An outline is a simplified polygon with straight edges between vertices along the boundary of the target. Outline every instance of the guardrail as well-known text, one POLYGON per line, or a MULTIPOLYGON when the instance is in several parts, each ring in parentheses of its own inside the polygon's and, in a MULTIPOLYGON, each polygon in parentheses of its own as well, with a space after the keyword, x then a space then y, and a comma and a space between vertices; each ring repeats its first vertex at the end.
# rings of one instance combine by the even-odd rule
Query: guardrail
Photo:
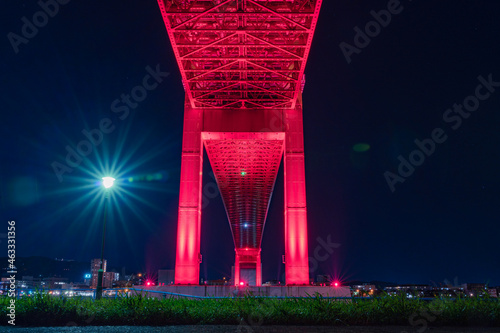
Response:
MULTIPOLYGON (((141 294, 149 294, 162 296, 163 299, 168 298, 204 299, 216 299, 239 298, 246 296, 249 296, 255 298, 288 299, 299 299, 305 297, 270 296, 254 296, 250 294, 221 296, 201 296, 154 290, 149 289, 131 288, 111 288, 107 289, 103 289, 103 298, 115 298, 141 294)), ((16 289, 16 298, 23 297, 30 297, 39 292, 55 296, 66 297, 91 297, 95 299, 95 289, 16 289)), ((351 297, 321 297, 327 299, 351 300, 351 297)), ((308 297, 315 297, 313 294, 308 297)), ((7 296, 5 294, 1 296, 7 296)))
MULTIPOLYGON (((15 290, 15 298, 27 297, 31 297, 37 293, 42 293, 55 296, 66 297, 88 297, 95 298, 95 294, 96 290, 91 288, 85 289, 51 289, 39 288, 41 289, 34 288, 32 289, 23 288, 15 290)), ((122 291, 124 293, 127 288, 112 288, 108 289, 103 289, 103 296, 109 298, 113 296, 119 296, 115 295, 118 291, 122 291)), ((0 296, 6 296, 8 295, 5 291, 0 296)))
MULTIPOLYGON (((119 297, 127 297, 140 294, 148 297, 148 294, 157 295, 164 299, 169 298, 204 299, 221 299, 249 297, 264 299, 303 299, 304 297, 292 296, 255 296, 250 294, 221 296, 200 296, 177 293, 147 289, 133 288, 110 288, 106 289, 103 289, 103 297, 108 299, 112 298, 116 299, 119 297)), ((31 297, 38 293, 43 293, 54 296, 65 297, 90 297, 95 300, 96 289, 87 289, 16 289, 16 298, 25 297, 31 297)), ((357 301, 370 301, 375 299, 378 297, 337 297, 319 296, 321 299, 327 299, 357 301)), ((411 299, 430 302, 436 299, 432 297, 423 297, 421 298, 415 297, 411 299)), ((458 298, 447 298, 443 297, 439 299, 444 299, 454 301, 458 298)), ((488 298, 493 301, 499 301, 499 298, 488 298)), ((305 297, 314 298, 317 295, 309 295, 305 297)), ((7 297, 7 293, 4 292, 1 296, 7 297)))

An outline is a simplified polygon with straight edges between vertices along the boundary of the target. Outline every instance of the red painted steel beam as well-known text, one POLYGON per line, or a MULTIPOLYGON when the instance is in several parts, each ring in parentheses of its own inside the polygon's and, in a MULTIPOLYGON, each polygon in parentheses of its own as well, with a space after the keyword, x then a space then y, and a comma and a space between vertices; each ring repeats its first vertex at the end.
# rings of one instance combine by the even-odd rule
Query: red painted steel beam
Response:
MULTIPOLYGON (((225 78, 229 73, 241 80, 245 80, 245 70, 255 66, 255 62, 271 62, 264 71, 271 71, 289 77, 295 81, 292 95, 287 97, 290 107, 294 108, 300 91, 303 74, 322 0, 297 1, 230 0, 224 1, 194 1, 158 0, 179 67, 189 101, 192 107, 219 107, 229 104, 233 107, 247 107, 241 100, 238 104, 224 95, 217 94, 219 88, 207 86, 208 90, 214 91, 213 99, 218 103, 207 103, 192 93, 197 84, 187 71, 195 71, 198 77, 210 73, 225 78), (223 70, 231 60, 237 62, 237 68, 223 70), (296 77, 290 74, 298 72, 296 77)), ((272 107, 273 102, 262 103, 257 98, 252 105, 264 108, 272 107)), ((266 94, 272 98, 280 91, 269 89, 266 94)), ((282 105, 280 100, 274 106, 282 105)))

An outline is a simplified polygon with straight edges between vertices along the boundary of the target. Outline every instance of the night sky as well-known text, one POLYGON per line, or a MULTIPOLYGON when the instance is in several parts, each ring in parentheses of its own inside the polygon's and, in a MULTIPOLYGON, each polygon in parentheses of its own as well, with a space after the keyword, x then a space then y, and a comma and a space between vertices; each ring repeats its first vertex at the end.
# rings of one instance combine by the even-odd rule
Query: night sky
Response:
MULTIPOLYGON (((485 282, 500 285, 500 83, 499 2, 487 0, 402 0, 390 23, 346 59, 339 44, 355 46, 355 27, 362 29, 374 19, 370 12, 385 9, 392 1, 342 1, 324 0, 306 71, 306 83, 303 98, 310 257, 322 241, 334 243, 331 254, 311 274, 330 274, 342 280, 378 280, 404 283, 485 282), (416 152, 416 139, 426 143, 434 135, 440 141, 428 155, 416 152), (397 175, 401 159, 410 159, 419 164, 414 171, 401 168, 405 176, 397 175), (491 83, 478 89, 482 100, 474 106, 480 76, 491 83), (453 112, 454 106, 465 102, 476 111, 453 112), (385 178, 390 171, 394 192, 385 178)), ((17 256, 44 256, 88 261, 99 256, 104 198, 97 180, 111 172, 118 177, 108 218, 105 256, 113 267, 153 272, 174 267, 184 96, 180 75, 156 1, 68 1, 35 33, 13 48, 12 35, 22 36, 23 16, 31 22, 40 8, 36 1, 7 0, 0 14, 2 39, 1 48, 0 233, 7 233, 7 220, 16 220, 17 256), (75 148, 85 137, 82 131, 96 129, 104 118, 109 120, 101 142, 60 181, 53 170, 54 162, 65 164, 66 146, 75 148), (113 102, 142 83, 147 69, 164 71, 156 87, 127 114, 113 111, 113 102)), ((204 198, 201 277, 211 279, 229 276, 234 259, 234 246, 221 198, 211 192, 204 198)), ((271 204, 262 243, 263 281, 281 278, 285 270, 280 258, 284 252, 283 229, 283 171, 281 167, 271 204)), ((205 158, 204 184, 212 182, 210 165, 205 158)), ((8 254, 3 240, 0 256, 8 254)))

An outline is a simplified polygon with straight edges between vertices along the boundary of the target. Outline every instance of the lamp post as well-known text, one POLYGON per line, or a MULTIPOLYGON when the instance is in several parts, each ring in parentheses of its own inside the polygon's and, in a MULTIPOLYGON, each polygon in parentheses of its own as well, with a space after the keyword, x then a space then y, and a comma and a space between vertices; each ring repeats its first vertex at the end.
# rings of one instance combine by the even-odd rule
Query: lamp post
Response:
POLYGON ((109 189, 113 186, 115 179, 111 177, 102 177, 102 183, 105 188, 105 193, 104 212, 104 218, 102 238, 101 254, 100 265, 100 269, 98 270, 98 274, 96 292, 96 299, 101 299, 102 295, 103 285, 103 272, 104 274, 103 265, 103 255, 105 240, 106 220, 106 216, 108 203, 109 193, 109 189))

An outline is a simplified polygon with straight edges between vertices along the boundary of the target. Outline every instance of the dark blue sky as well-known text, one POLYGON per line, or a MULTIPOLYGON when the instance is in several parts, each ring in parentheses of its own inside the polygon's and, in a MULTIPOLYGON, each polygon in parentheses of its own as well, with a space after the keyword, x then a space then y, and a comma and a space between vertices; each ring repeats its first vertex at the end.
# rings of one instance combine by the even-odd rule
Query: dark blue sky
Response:
MULTIPOLYGON (((466 101, 473 106, 479 76, 500 83, 498 35, 500 4, 492 1, 402 1, 390 23, 347 61, 338 45, 343 42, 354 45, 355 27, 363 29, 373 18, 369 11, 385 9, 391 1, 324 1, 306 72, 307 80, 303 98, 310 255, 314 256, 319 237, 337 244, 332 254, 313 273, 328 273, 345 279, 424 283, 451 281, 500 283, 500 132, 500 88, 493 85, 479 89, 482 98, 476 111, 457 113, 447 110, 466 101), (401 158, 408 159, 416 148, 415 140, 429 139, 438 127, 447 140, 436 144, 435 151, 392 191, 383 174, 387 171, 397 175, 401 158), (370 144, 370 149, 360 153, 353 148, 359 143, 370 144)), ((154 271, 159 268, 173 268, 174 258, 184 94, 180 76, 156 1, 68 1, 35 32, 21 42, 9 32, 22 37, 23 17, 31 22, 41 8, 35 1, 7 0, 0 15, 1 49, 0 233, 6 232, 8 219, 17 221, 17 256, 41 255, 86 261, 99 256, 102 209, 96 202, 100 194, 92 192, 94 178, 115 162, 123 168, 118 183, 128 191, 111 209, 105 254, 111 266, 154 271), (66 146, 75 147, 85 137, 81 130, 92 131, 104 118, 110 118, 112 129, 85 159, 59 182, 53 170, 53 162, 65 163, 66 146), (142 82, 148 67, 170 73, 125 117, 111 105, 142 82), (146 176, 160 172, 163 179, 148 181, 146 176)), ((234 257, 232 238, 220 196, 210 196, 203 211, 201 277, 229 276, 234 257)), ((275 189, 263 238, 263 280, 275 279, 283 275, 283 185, 281 169, 275 189)), ((211 182, 209 163, 205 163, 205 183, 211 182)), ((423 154, 413 153, 416 163, 423 154)))

